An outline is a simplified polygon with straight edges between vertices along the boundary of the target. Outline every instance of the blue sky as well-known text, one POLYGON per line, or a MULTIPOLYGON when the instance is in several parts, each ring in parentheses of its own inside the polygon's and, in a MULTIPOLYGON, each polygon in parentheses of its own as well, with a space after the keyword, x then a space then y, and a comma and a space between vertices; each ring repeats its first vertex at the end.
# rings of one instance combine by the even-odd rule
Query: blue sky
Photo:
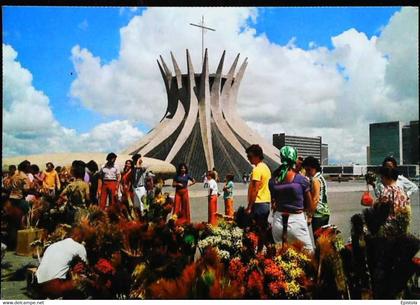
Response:
MULTIPOLYGON (((3 7, 3 42, 12 46, 18 53, 18 59, 22 66, 31 71, 35 88, 44 92, 50 99, 51 108, 58 121, 63 125, 81 132, 86 132, 99 123, 119 118, 117 117, 106 117, 94 111, 85 108, 68 96, 69 87, 75 76, 70 58, 70 49, 77 44, 88 49, 105 63, 117 58, 120 45, 120 28, 126 25, 134 15, 142 14, 143 9, 132 12, 128 9, 115 8, 61 7, 3 7)), ((253 24, 258 34, 265 33, 271 42, 284 45, 293 37, 296 37, 295 46, 307 50, 311 41, 320 46, 331 48, 331 37, 336 35, 352 27, 364 32, 370 37, 378 34, 379 29, 385 25, 393 14, 400 9, 399 7, 369 8, 348 7, 350 8, 259 8, 257 22, 253 24)), ((146 133, 149 126, 139 123, 138 127, 146 133)))
POLYGON ((128 9, 123 11, 119 8, 47 7, 3 7, 3 42, 11 45, 18 53, 18 59, 22 66, 31 71, 35 88, 44 92, 50 99, 51 108, 59 122, 63 125, 81 132, 86 132, 99 123, 114 119, 113 117, 106 118, 95 112, 80 106, 77 102, 71 100, 68 95, 69 87, 75 76, 73 65, 70 59, 70 51, 73 46, 78 44, 89 49, 101 57, 104 63, 118 57, 120 39, 119 34, 119 29, 127 24, 129 20, 133 15, 128 9))
POLYGON ((226 67, 232 63, 237 53, 241 53, 240 62, 247 56, 249 61, 239 93, 237 111, 247 124, 270 142, 273 133, 284 133, 292 135, 321 136, 329 146, 331 159, 364 163, 370 123, 397 120, 404 122, 418 119, 418 9, 411 7, 359 7, 199 8, 39 7, 10 7, 3 7, 3 96, 3 150, 10 154, 41 153, 47 151, 118 151, 137 140, 161 119, 166 107, 166 97, 162 80, 155 61, 160 54, 170 63, 169 51, 173 51, 182 70, 186 72, 185 49, 190 49, 195 70, 199 71, 201 47, 199 31, 189 26, 189 22, 198 22, 204 13, 207 26, 216 28, 216 32, 206 34, 206 45, 209 49, 210 69, 214 69, 220 55, 226 49, 226 67))
POLYGON ((307 49, 311 41, 321 46, 332 47, 330 38, 337 35, 350 28, 354 28, 359 31, 365 32, 369 37, 379 34, 379 30, 389 21, 389 18, 401 7, 353 7, 341 8, 337 7, 311 8, 295 8, 261 8, 259 11, 259 16, 256 28, 258 33, 265 32, 271 41, 282 45, 287 43, 292 36, 296 37, 296 45, 301 48, 307 49))

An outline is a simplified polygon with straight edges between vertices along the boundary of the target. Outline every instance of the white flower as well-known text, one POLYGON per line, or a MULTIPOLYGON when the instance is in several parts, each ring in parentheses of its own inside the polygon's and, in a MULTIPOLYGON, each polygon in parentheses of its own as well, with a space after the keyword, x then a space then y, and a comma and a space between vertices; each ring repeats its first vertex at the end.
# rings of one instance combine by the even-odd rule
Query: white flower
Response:
POLYGON ((217 249, 218 254, 220 258, 227 260, 230 258, 230 253, 228 251, 217 249))

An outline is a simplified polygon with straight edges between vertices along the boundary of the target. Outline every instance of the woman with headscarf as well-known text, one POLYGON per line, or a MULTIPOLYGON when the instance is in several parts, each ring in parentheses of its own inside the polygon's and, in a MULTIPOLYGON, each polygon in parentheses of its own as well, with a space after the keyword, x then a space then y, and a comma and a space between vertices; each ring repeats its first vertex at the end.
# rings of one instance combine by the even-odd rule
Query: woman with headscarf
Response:
POLYGON ((304 248, 311 252, 314 250, 307 223, 304 211, 312 213, 314 207, 311 198, 309 181, 301 174, 296 172, 294 168, 297 160, 297 152, 295 148, 289 146, 285 146, 280 149, 281 164, 279 168, 274 171, 269 183, 272 201, 272 207, 274 212, 272 230, 273 238, 276 243, 284 243, 299 240, 304 244, 304 248))

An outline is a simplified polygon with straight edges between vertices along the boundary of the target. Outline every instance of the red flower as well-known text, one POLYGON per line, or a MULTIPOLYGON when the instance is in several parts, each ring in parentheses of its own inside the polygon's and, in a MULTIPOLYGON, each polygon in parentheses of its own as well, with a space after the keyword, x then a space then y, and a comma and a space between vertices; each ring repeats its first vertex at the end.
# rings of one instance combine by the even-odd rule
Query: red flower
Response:
POLYGON ((282 271, 277 264, 276 264, 271 260, 266 259, 264 263, 265 263, 264 274, 268 277, 274 280, 278 280, 283 279, 283 273, 282 271))
POLYGON ((236 259, 231 260, 229 266, 229 273, 231 277, 236 279, 241 282, 244 280, 246 273, 247 270, 246 269, 239 258, 234 258, 236 259))
POLYGON ((270 283, 269 282, 268 286, 270 293, 272 296, 276 296, 285 289, 285 283, 281 281, 275 281, 270 283))
POLYGON ((260 273, 255 270, 250 273, 247 284, 247 288, 250 290, 256 290, 261 297, 264 295, 264 288, 263 281, 263 277, 260 273))
POLYGON ((116 271, 115 270, 115 269, 108 260, 102 258, 96 263, 95 268, 99 273, 106 274, 114 275, 116 271))
POLYGON ((258 244, 258 237, 254 232, 250 232, 246 234, 246 238, 251 244, 253 248, 256 248, 258 244))

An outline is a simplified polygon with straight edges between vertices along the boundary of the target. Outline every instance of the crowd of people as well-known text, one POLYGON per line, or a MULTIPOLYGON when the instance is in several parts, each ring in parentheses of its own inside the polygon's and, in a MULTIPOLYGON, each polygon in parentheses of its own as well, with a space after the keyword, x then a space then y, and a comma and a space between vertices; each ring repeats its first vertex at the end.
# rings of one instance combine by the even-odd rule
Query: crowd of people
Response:
MULTIPOLYGON (((129 220, 141 219, 149 208, 149 195, 154 196, 156 187, 162 188, 163 180, 157 180, 153 172, 143 165, 142 155, 134 154, 131 159, 126 161, 122 170, 116 165, 117 154, 109 153, 103 166, 99 167, 97 163, 92 160, 86 163, 80 160, 74 160, 70 168, 56 166, 49 161, 42 172, 37 165, 25 160, 17 166, 11 165, 7 174, 2 179, 2 217, 7 218, 6 238, 2 238, 9 248, 16 247, 16 231, 30 225, 38 225, 52 232, 60 224, 65 223, 74 227, 71 237, 58 242, 47 248, 36 274, 41 290, 47 294, 56 291, 55 296, 63 296, 69 291, 73 291, 76 284, 74 280, 68 280, 71 259, 76 255, 86 261, 86 250, 82 243, 84 234, 75 223, 85 216, 88 208, 93 205, 104 211, 111 209, 119 211, 122 216, 129 220)), ((319 160, 311 156, 302 158, 294 147, 283 146, 280 151, 280 166, 272 172, 264 161, 264 154, 260 145, 254 144, 246 149, 246 155, 253 168, 249 178, 247 204, 242 211, 255 223, 255 232, 258 236, 258 251, 262 250, 269 243, 285 244, 296 241, 303 243, 303 248, 311 254, 316 250, 312 237, 320 228, 329 224, 331 211, 329 207, 327 183, 323 176, 319 160), (271 224, 268 219, 271 211, 274 216, 271 224)), ((396 160, 391 157, 386 157, 380 169, 378 179, 372 175, 366 175, 366 182, 374 187, 375 206, 388 205, 390 212, 387 220, 391 226, 398 211, 402 209, 409 210, 410 204, 409 196, 417 190, 417 186, 406 178, 398 173, 396 160)), ((180 163, 171 184, 175 192, 172 207, 172 218, 178 225, 191 224, 191 212, 188 188, 197 182, 189 173, 187 164, 180 163)), ((219 181, 218 172, 214 168, 205 174, 208 191, 208 225, 217 226, 220 214, 218 214, 219 181)), ((225 176, 223 188, 224 214, 225 219, 233 220, 235 216, 234 203, 234 174, 225 176)))

